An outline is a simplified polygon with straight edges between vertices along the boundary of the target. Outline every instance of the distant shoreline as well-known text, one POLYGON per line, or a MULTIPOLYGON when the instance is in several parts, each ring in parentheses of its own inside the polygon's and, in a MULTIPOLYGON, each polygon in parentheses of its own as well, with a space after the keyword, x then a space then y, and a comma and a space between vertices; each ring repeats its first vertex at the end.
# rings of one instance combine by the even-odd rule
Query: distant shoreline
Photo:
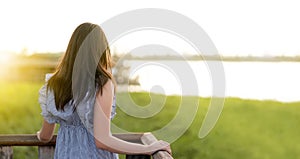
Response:
MULTIPOLYGON (((159 61, 163 60, 178 61, 186 60, 191 61, 219 61, 238 62, 300 62, 300 56, 224 56, 206 55, 202 56, 198 55, 187 55, 177 56, 167 55, 159 56, 155 55, 147 56, 137 56, 129 54, 113 54, 113 59, 114 61, 118 61, 119 59, 126 60, 133 60, 154 61, 159 61)), ((55 62, 57 62, 62 55, 64 53, 35 53, 37 54, 27 55, 16 55, 17 59, 22 60, 40 60, 38 61, 45 60, 55 62)))

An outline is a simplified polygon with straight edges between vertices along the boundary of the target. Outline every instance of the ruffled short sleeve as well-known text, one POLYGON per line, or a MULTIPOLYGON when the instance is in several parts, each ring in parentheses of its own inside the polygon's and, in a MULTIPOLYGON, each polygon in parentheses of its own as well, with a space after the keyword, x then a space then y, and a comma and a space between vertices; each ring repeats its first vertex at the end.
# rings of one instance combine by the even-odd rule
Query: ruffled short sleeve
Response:
POLYGON ((39 100, 38 98, 40 105, 42 111, 41 114, 45 120, 49 123, 56 123, 57 121, 56 117, 55 116, 54 117, 52 113, 47 110, 47 86, 45 83, 39 91, 39 100))
POLYGON ((50 78, 53 75, 51 74, 46 74, 45 82, 46 82, 41 88, 39 91, 39 99, 40 106, 42 111, 41 114, 45 120, 49 123, 59 123, 66 122, 71 119, 71 117, 73 114, 72 106, 70 103, 72 102, 70 102, 64 107, 64 111, 58 111, 56 108, 54 95, 52 91, 47 90, 47 82, 50 78))

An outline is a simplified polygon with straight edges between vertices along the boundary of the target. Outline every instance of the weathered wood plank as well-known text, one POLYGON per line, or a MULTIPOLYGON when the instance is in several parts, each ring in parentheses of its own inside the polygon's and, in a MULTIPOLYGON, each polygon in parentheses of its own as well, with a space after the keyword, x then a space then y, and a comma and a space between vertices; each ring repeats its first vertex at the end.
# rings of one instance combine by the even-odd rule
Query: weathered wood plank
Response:
POLYGON ((38 149, 38 159, 52 159, 54 158, 54 154, 55 148, 54 146, 39 146, 38 149))
MULTIPOLYGON (((158 141, 153 134, 149 133, 144 133, 144 134, 141 138, 142 143, 148 145, 149 145, 157 141, 158 141)), ((152 156, 153 158, 154 159, 173 159, 173 158, 168 152, 162 151, 160 151, 156 153, 152 156)))
MULTIPOLYGON (((4 134, 6 135, 0 135, 0 146, 55 146, 56 138, 58 136, 54 135, 50 142, 46 143, 42 142, 38 140, 35 134, 18 134, 16 135, 12 134, 8 134, 10 135, 4 134)), ((141 143, 141 141, 140 139, 143 134, 144 133, 134 133, 130 134, 114 134, 112 135, 118 138, 129 142, 140 143, 141 143)))
POLYGON ((12 159, 13 157, 13 148, 10 146, 0 146, 0 159, 12 159))
POLYGON ((56 141, 56 135, 52 138, 50 142, 46 143, 39 141, 35 134, 25 135, 23 134, 19 134, 17 135, 0 135, 0 146, 54 146, 56 141))
MULTIPOLYGON (((56 137, 58 136, 54 135, 50 142, 46 143, 44 143, 38 140, 35 134, 20 134, 16 135, 10 134, 8 135, 0 135, 0 155, 0 159, 9 159, 13 157, 13 153, 12 146, 39 146, 38 150, 39 154, 39 159, 46 159, 53 158, 55 147, 56 137), (6 158, 1 158, 3 156, 9 156, 6 158)), ((131 142, 144 144, 148 144, 148 145, 158 140, 150 133, 133 133, 131 134, 113 134, 113 136, 126 141, 131 142)), ((161 151, 153 155, 153 159, 174 159, 167 152, 161 151)), ((126 155, 126 159, 150 159, 151 157, 147 155, 126 155)))

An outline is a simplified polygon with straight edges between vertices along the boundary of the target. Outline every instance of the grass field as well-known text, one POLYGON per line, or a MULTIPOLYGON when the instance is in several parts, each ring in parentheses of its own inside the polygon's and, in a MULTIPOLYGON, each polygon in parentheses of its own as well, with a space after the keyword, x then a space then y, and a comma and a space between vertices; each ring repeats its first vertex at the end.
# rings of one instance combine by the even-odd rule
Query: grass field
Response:
MULTIPOLYGON (((198 139, 198 133, 208 107, 210 99, 206 98, 200 98, 198 112, 192 124, 189 128, 176 142, 172 143, 174 158, 181 159, 281 159, 285 158, 290 159, 296 159, 300 158, 300 102, 294 103, 284 103, 273 101, 244 100, 236 98, 230 98, 226 99, 224 109, 216 126, 208 136, 203 139, 198 139)), ((38 91, 43 83, 17 82, 0 82, 0 134, 33 134, 40 129, 42 119, 40 115, 40 109, 37 101, 38 97, 38 91)), ((139 132, 152 131, 160 128, 167 124, 176 114, 181 98, 177 96, 168 96, 164 107, 158 114, 150 118, 145 119, 141 119, 130 116, 118 109, 116 118, 112 122, 121 128, 130 131, 135 131, 139 132)), ((14 158, 37 158, 37 148, 33 147, 16 147, 14 150, 14 158)), ((137 104, 146 105, 151 101, 148 93, 132 93, 131 97, 137 104)), ((124 94, 119 93, 117 98, 122 99, 124 105, 129 101, 124 94)), ((153 102, 165 97, 161 95, 152 95, 153 102)), ((198 97, 185 97, 188 98, 198 99, 198 97)), ((188 108, 189 104, 184 105, 188 108)))

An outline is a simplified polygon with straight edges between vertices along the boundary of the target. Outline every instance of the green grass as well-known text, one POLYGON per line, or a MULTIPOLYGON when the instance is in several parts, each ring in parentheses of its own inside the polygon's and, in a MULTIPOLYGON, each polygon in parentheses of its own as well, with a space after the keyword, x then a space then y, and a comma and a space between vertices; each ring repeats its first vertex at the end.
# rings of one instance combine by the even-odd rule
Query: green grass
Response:
MULTIPOLYGON (((142 132, 158 130, 163 127, 172 120, 179 109, 180 103, 183 99, 189 101, 183 107, 187 109, 192 106, 192 101, 199 100, 199 108, 193 122, 187 131, 177 140, 172 145, 173 152, 175 158, 184 159, 196 159, 200 158, 207 159, 282 159, 282 158, 295 159, 300 158, 300 102, 290 103, 284 103, 273 101, 244 100, 236 98, 230 98, 226 99, 223 111, 215 127, 208 136, 203 139, 198 139, 198 133, 208 107, 210 99, 206 98, 186 97, 182 99, 177 96, 171 96, 167 97, 160 95, 151 95, 151 99, 147 93, 131 93, 132 100, 139 105, 144 106, 150 103, 154 106, 161 105, 162 100, 166 100, 161 111, 152 117, 144 119, 129 116, 120 109, 117 110, 117 115, 113 122, 117 126, 128 131, 142 132)), ((33 134, 40 129, 42 119, 40 115, 40 110, 38 102, 38 91, 43 83, 15 82, 0 82, 0 134, 33 134)), ((37 158, 37 148, 31 147, 16 147, 14 150, 14 158, 37 158)), ((117 99, 122 101, 122 105, 129 106, 129 98, 122 93, 119 93, 117 99)), ((178 127, 182 126, 178 123, 178 127)))
MULTIPOLYGON (((0 82, 0 134, 32 134, 36 133, 39 129, 42 122, 42 117, 38 114, 40 114, 40 110, 37 98, 38 98, 38 91, 42 84, 37 83, 19 82, 0 82)), ((37 147, 14 147, 14 158, 37 158, 37 147)))

